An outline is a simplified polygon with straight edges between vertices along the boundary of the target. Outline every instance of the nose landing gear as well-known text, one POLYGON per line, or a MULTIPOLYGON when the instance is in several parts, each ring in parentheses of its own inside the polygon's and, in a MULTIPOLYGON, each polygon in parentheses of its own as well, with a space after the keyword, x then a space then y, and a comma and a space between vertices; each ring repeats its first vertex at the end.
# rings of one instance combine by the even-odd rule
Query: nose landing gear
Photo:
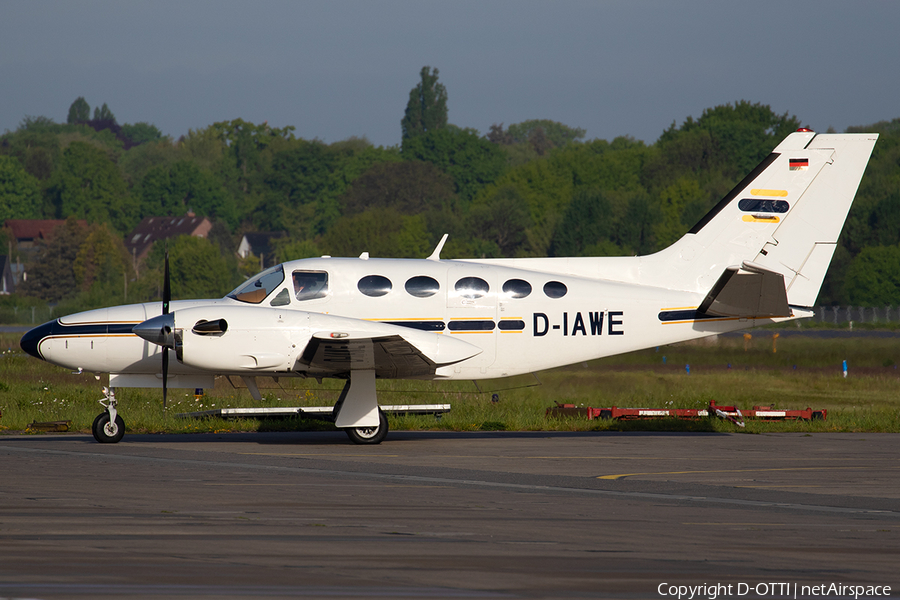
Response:
POLYGON ((105 397, 98 402, 107 409, 96 417, 92 425, 92 433, 96 441, 100 443, 117 443, 123 438, 125 431, 125 424, 123 418, 117 414, 117 402, 113 389, 103 387, 105 397))

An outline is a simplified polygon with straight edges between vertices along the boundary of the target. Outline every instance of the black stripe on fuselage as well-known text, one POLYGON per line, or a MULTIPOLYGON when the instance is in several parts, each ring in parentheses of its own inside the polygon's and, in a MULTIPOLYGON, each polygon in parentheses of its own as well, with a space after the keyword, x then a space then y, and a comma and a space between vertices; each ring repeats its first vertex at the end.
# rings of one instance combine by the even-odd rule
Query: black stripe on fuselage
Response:
POLYGON ((722 317, 701 312, 697 310, 678 310, 674 311, 661 311, 658 316, 658 317, 661 322, 679 321, 689 321, 713 319, 721 319, 722 317))
POLYGON ((495 323, 491 320, 453 320, 449 323, 448 327, 450 331, 460 332, 469 331, 477 331, 481 332, 488 331, 493 331, 495 327, 495 323))
POLYGON ((54 336, 60 335, 71 336, 114 335, 132 334, 134 326, 139 323, 98 323, 76 324, 69 325, 61 323, 57 320, 52 323, 49 335, 54 336))
POLYGON ((443 321, 381 321, 387 324, 400 326, 423 331, 444 331, 445 325, 443 321))

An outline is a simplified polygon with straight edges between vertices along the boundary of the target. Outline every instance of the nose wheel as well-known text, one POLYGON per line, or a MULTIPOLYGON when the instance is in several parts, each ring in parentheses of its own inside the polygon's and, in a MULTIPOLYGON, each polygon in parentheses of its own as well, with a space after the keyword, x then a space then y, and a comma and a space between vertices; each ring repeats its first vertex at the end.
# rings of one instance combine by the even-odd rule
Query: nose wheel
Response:
POLYGON ((121 416, 116 415, 115 419, 111 421, 109 412, 102 412, 95 419, 92 426, 92 432, 95 439, 100 443, 117 443, 123 438, 125 431, 125 425, 121 416))
POLYGON ((112 389, 104 388, 105 397, 98 402, 107 409, 95 418, 92 425, 92 433, 96 441, 100 443, 117 443, 123 438, 125 431, 125 424, 123 419, 117 413, 117 401, 112 389))

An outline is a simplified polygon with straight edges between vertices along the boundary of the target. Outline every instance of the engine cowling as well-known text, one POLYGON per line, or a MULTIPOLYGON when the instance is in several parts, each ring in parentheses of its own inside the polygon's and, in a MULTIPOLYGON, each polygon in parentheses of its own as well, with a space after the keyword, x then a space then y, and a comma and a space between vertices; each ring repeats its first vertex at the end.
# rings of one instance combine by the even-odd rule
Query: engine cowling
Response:
POLYGON ((354 368, 375 369, 383 376, 421 376, 435 373, 435 367, 457 363, 480 353, 481 349, 465 341, 431 332, 425 332, 389 324, 333 315, 255 306, 218 306, 188 307, 148 320, 134 328, 134 332, 149 341, 175 349, 177 359, 184 365, 220 374, 285 373, 293 371, 311 372, 317 376, 344 373, 354 368), (375 355, 364 350, 379 343, 381 360, 374 360, 375 355))
POLYGON ((274 308, 242 306, 220 306, 213 308, 201 307, 179 310, 174 313, 176 338, 175 346, 177 359, 187 366, 218 372, 229 372, 290 371, 311 337, 309 329, 309 314, 304 312, 279 310, 274 308))

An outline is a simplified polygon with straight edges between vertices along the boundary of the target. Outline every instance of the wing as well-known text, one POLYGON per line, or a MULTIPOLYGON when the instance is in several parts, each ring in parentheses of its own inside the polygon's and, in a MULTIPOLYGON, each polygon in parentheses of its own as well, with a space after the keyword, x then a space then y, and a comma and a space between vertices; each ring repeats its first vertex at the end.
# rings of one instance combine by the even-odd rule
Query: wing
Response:
POLYGON ((399 335, 375 336, 377 337, 356 335, 342 339, 334 339, 326 335, 318 334, 311 339, 299 360, 300 363, 306 365, 310 374, 330 374, 346 372, 353 370, 370 370, 374 369, 378 378, 405 378, 433 374, 438 365, 414 345, 399 335))

